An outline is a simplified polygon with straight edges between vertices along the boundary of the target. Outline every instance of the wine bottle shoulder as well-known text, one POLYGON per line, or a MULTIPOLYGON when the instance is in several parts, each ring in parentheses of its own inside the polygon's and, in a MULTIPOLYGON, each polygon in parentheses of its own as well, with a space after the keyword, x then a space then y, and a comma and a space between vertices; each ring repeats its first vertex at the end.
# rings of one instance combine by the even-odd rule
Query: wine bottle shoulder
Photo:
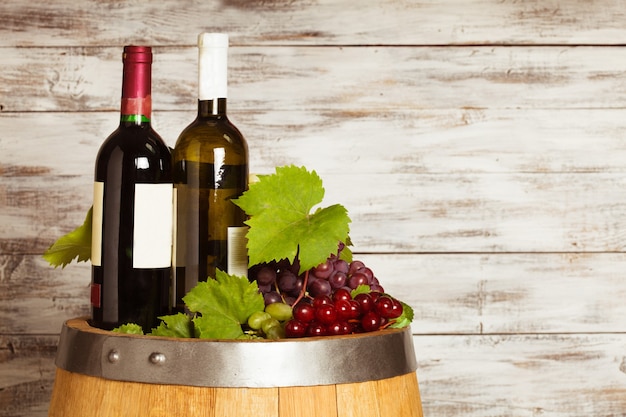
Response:
POLYGON ((215 149, 223 149, 223 153, 227 164, 237 165, 246 164, 248 157, 248 149, 246 140, 239 130, 231 123, 226 119, 206 119, 198 118, 183 130, 178 138, 173 151, 173 158, 175 161, 180 160, 196 160, 200 162, 212 162, 215 155, 215 149))
POLYGON ((165 154, 170 154, 170 149, 159 134, 149 126, 137 126, 128 127, 120 127, 110 134, 105 140, 101 146, 100 150, 101 152, 107 149, 119 149, 119 151, 145 156, 165 154))
POLYGON ((145 126, 137 126, 135 127, 120 127, 109 136, 100 147, 96 160, 96 180, 104 180, 108 171, 115 171, 124 172, 137 171, 136 175, 131 176, 135 182, 171 182, 171 150, 155 130, 145 126))

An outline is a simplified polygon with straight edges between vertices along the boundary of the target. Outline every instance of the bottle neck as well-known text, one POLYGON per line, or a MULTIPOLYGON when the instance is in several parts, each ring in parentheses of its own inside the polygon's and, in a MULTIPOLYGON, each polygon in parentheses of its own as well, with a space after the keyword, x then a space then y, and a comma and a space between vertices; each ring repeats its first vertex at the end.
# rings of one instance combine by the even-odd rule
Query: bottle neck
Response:
POLYGON ((219 99, 205 100, 198 100, 198 117, 202 118, 221 117, 225 117, 227 108, 227 98, 217 98, 219 99))
POLYGON ((122 98, 121 103, 120 122, 124 124, 137 124, 135 125, 149 124, 151 119, 151 96, 138 98, 122 98))
POLYGON ((226 109, 227 87, 227 68, 228 46, 228 36, 224 34, 206 33, 199 35, 198 42, 198 88, 199 110, 206 110, 203 108, 208 107, 208 114, 214 115, 225 114, 226 109))
POLYGON ((150 123, 152 106, 151 95, 151 75, 152 53, 150 47, 130 46, 124 47, 123 64, 123 69, 122 92, 120 114, 120 122, 125 125, 130 124, 134 124, 141 125, 150 123))

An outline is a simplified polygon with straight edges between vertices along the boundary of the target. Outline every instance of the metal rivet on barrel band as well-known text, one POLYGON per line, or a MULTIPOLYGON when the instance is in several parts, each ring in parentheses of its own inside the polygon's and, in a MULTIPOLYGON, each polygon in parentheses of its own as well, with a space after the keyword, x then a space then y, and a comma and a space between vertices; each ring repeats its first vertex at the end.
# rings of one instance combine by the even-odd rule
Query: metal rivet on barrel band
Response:
POLYGON ((166 358, 164 354, 156 352, 155 352, 150 355, 149 359, 151 363, 157 365, 162 364, 165 362, 166 358))
POLYGON ((118 351, 116 350, 112 350, 108 352, 108 357, 107 357, 109 362, 114 363, 118 362, 120 359, 120 355, 118 351))

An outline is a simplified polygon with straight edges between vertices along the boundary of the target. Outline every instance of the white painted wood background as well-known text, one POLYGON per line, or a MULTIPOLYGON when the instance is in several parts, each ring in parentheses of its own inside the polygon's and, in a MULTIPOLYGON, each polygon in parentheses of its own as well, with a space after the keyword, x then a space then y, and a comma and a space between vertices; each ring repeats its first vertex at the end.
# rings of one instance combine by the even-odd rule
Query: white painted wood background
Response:
POLYGON ((55 350, 62 321, 88 313, 89 265, 81 264, 54 271, 40 257, 53 240, 80 224, 89 205, 94 156, 102 140, 117 126, 121 77, 121 47, 130 43, 153 45, 155 53, 153 93, 155 124, 170 146, 196 112, 196 35, 205 30, 231 33, 229 112, 249 141, 252 172, 268 173, 276 166, 293 163, 317 170, 325 182, 328 202, 345 204, 351 215, 355 255, 371 266, 390 292, 410 303, 417 312, 413 328, 424 413, 427 417, 558 416, 626 416, 626 47, 626 1, 620 0, 422 0, 332 0, 113 1, 109 0, 29 2, 6 0, 0 4, 0 417, 45 417, 53 380, 55 350))

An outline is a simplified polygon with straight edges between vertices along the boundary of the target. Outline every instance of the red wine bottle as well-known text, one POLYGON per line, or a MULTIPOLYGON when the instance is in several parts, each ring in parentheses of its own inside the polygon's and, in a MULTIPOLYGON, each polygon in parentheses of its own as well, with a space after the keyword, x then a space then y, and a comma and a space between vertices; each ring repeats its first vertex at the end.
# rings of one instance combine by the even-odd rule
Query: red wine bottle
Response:
POLYGON ((109 330, 127 323, 137 323, 147 332, 158 325, 158 316, 168 314, 170 298, 173 208, 173 188, 170 149, 151 126, 151 78, 152 52, 149 46, 125 46, 123 56, 123 72, 120 126, 103 142, 96 158, 93 209, 91 302, 92 306, 92 325, 109 330))
POLYGON ((181 132, 173 151, 173 174, 176 197, 176 238, 174 246, 175 286, 177 310, 185 309, 181 298, 199 282, 215 277, 217 269, 239 276, 247 276, 248 262, 245 237, 247 230, 245 213, 230 200, 239 197, 248 187, 248 147, 244 137, 227 116, 227 73, 228 35, 219 33, 201 33, 198 38, 198 110, 196 119, 181 132))

